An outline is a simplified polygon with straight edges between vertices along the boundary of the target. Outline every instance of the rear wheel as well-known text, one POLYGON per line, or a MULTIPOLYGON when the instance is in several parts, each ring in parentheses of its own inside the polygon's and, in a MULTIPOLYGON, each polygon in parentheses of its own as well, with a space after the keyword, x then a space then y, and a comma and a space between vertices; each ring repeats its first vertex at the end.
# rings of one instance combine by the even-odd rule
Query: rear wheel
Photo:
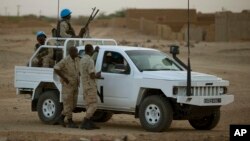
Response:
POLYGON ((144 99, 141 104, 139 110, 139 116, 142 127, 148 131, 155 132, 160 132, 164 130, 169 128, 173 119, 173 114, 172 107, 168 101, 168 100, 162 97, 157 95, 152 95, 154 96, 149 96, 144 99))
POLYGON ((198 130, 210 130, 216 127, 216 126, 219 122, 220 118, 220 110, 215 110, 217 111, 214 111, 211 115, 202 117, 197 119, 190 119, 189 122, 192 127, 198 130))
POLYGON ((59 101, 59 99, 58 95, 56 91, 46 91, 39 97, 37 106, 38 114, 39 117, 41 121, 47 124, 53 124, 55 123, 55 119, 60 116, 63 107, 62 105, 59 101))
POLYGON ((112 118, 113 113, 109 112, 101 111, 96 111, 92 117, 91 120, 93 120, 95 122, 106 122, 112 118))

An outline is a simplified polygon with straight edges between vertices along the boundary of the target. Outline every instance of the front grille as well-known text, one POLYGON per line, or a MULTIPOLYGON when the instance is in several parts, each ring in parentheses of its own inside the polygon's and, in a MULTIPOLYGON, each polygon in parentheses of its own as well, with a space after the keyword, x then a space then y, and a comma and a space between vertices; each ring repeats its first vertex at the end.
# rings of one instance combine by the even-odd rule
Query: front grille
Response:
MULTIPOLYGON (((192 87, 191 88, 191 96, 219 96, 224 94, 225 92, 224 88, 226 87, 220 86, 194 86, 192 87)), ((178 94, 176 95, 182 96, 186 96, 186 87, 178 87, 178 94)))
POLYGON ((217 96, 221 95, 222 91, 221 93, 221 87, 217 86, 205 86, 201 87, 192 87, 192 95, 195 96, 217 96))

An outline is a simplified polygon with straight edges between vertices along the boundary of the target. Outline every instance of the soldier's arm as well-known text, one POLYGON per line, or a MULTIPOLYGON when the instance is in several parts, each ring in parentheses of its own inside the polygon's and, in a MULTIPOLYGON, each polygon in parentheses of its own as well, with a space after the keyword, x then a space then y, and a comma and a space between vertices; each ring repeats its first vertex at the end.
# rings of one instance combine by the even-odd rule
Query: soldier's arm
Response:
POLYGON ((91 60, 88 67, 88 72, 90 76, 91 80, 92 79, 100 78, 101 76, 101 72, 95 73, 94 61, 92 60, 91 60))
POLYGON ((67 85, 69 83, 68 79, 65 77, 61 70, 65 67, 65 62, 66 61, 62 60, 54 66, 54 71, 59 77, 60 75, 60 77, 67 85))
POLYGON ((60 70, 54 69, 55 73, 61 77, 63 81, 67 84, 69 83, 68 79, 66 78, 60 70))

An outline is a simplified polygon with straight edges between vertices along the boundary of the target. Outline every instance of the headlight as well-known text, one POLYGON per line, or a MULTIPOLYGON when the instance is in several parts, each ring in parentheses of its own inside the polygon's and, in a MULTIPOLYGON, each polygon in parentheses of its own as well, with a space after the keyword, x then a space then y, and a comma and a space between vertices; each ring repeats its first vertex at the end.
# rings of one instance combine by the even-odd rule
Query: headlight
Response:
POLYGON ((227 87, 223 87, 223 94, 227 94, 228 92, 228 91, 227 87))
POLYGON ((220 87, 220 94, 226 94, 228 92, 227 87, 220 87))

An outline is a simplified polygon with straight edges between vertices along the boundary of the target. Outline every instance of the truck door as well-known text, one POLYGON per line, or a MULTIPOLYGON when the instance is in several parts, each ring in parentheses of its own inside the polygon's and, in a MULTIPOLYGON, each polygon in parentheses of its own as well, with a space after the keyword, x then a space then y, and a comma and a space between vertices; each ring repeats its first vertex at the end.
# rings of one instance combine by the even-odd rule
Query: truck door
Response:
POLYGON ((130 68, 129 65, 123 56, 123 55, 117 52, 113 51, 105 51, 103 55, 103 60, 101 66, 101 71, 102 79, 98 80, 99 93, 102 93, 103 97, 103 101, 100 105, 104 107, 115 109, 117 107, 125 109, 128 109, 130 104, 129 102, 129 98, 132 93, 133 87, 133 81, 130 68))

